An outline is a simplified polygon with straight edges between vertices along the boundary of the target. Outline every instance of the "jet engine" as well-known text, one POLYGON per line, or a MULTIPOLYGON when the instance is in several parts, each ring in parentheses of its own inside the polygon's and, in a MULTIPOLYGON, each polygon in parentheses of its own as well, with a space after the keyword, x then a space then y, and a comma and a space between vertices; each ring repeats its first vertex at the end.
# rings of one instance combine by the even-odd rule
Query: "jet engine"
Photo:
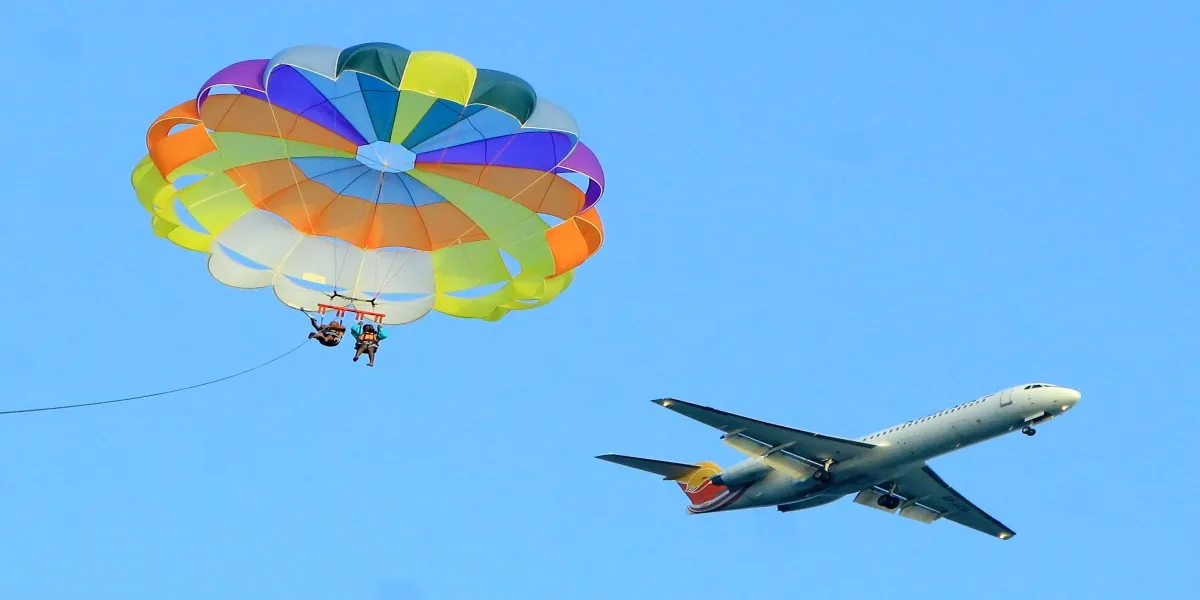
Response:
POLYGON ((750 462, 745 462, 734 466, 718 475, 711 478, 712 483, 727 487, 737 487, 751 484, 763 478, 772 471, 771 467, 760 459, 750 462))

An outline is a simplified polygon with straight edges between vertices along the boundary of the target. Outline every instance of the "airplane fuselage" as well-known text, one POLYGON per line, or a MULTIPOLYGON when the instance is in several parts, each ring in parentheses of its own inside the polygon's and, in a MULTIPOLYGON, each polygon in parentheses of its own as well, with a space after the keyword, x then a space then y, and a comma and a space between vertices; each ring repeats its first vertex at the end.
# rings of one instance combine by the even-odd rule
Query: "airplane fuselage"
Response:
POLYGON ((927 461, 954 451, 1019 430, 1032 435, 1032 427, 1066 412, 1080 397, 1074 390, 1043 384, 1032 384, 1007 389, 949 409, 868 435, 857 440, 876 446, 859 456, 828 466, 833 481, 825 482, 772 468, 763 463, 763 457, 749 458, 731 467, 727 472, 753 481, 740 486, 736 500, 725 503, 711 512, 784 505, 790 510, 820 506, 874 486, 882 486, 916 469, 921 469, 927 461))

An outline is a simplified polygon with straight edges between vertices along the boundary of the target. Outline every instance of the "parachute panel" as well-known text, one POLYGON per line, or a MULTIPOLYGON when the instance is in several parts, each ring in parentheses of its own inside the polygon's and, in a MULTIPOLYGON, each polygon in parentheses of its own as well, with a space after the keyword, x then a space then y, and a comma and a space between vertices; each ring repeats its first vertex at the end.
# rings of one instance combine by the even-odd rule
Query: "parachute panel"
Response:
POLYGON ((238 262, 231 258, 219 244, 214 246, 208 260, 208 267, 210 275, 219 282, 231 287, 245 289, 254 289, 266 287, 272 284, 276 274, 272 269, 257 269, 238 262))
POLYGON ((523 79, 514 75, 489 69, 477 69, 476 80, 468 102, 472 104, 480 104, 492 107, 513 116, 519 123, 524 123, 530 119, 538 104, 538 97, 533 87, 523 79))
POLYGON ((539 99, 536 107, 524 125, 525 130, 538 130, 555 131, 567 134, 574 140, 578 139, 580 131, 577 121, 565 109, 547 100, 539 99))
POLYGON ((445 294, 459 292, 508 281, 511 275, 501 256, 495 243, 489 240, 449 246, 438 250, 432 254, 435 278, 435 286, 438 293, 445 294))
POLYGON ((385 315, 382 321, 383 325, 403 325, 413 322, 422 318, 434 309, 435 299, 433 295, 409 301, 377 301, 373 304, 366 304, 372 311, 376 311, 385 315))
POLYGON ((482 297, 474 298, 469 298, 443 294, 437 295, 434 305, 434 309, 448 315, 463 318, 472 318, 486 320, 496 320, 508 312, 503 306, 515 298, 515 290, 511 284, 506 284, 501 288, 482 297))
POLYGON ((359 268, 355 286, 351 295, 355 297, 375 297, 402 294, 411 294, 432 295, 436 292, 433 255, 428 252, 387 248, 365 252, 359 268))
POLYGON ((396 117, 393 123, 390 138, 394 140, 405 140, 418 126, 438 101, 438 97, 407 90, 401 90, 397 100, 396 117))
POLYGON ((276 67, 288 65, 315 73, 330 79, 336 79, 339 56, 342 52, 340 48, 323 45, 303 45, 286 49, 276 55, 269 61, 264 69, 263 89, 269 92, 269 78, 271 73, 276 67))
POLYGON ((321 303, 344 306, 348 306, 350 301, 343 298, 331 298, 322 291, 302 286, 284 277, 277 277, 273 283, 273 290, 278 300, 291 308, 307 311, 315 311, 321 303))
POLYGON ((462 105, 467 105, 476 80, 476 68, 467 61, 451 54, 435 51, 417 51, 410 54, 398 89, 418 92, 442 99, 447 99, 462 105))
POLYGON ((217 235, 216 240, 218 244, 267 269, 278 270, 291 252, 305 236, 269 213, 259 210, 254 210, 217 235))

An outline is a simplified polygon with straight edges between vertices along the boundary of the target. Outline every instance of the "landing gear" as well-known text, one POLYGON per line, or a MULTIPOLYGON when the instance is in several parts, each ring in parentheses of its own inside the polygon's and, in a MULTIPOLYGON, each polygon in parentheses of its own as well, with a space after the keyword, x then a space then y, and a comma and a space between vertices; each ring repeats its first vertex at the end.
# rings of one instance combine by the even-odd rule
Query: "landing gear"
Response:
POLYGON ((813 473, 812 478, 821 483, 827 485, 833 483, 833 476, 830 469, 834 461, 833 461, 832 457, 824 460, 822 467, 819 468, 813 473))
POLYGON ((1028 436, 1032 436, 1036 434, 1036 430, 1034 428, 1027 426, 1026 426, 1022 429, 1022 433, 1028 436))
POLYGON ((894 495, 889 494, 881 496, 877 499, 877 503, 882 507, 890 510, 894 510, 900 506, 901 502, 900 498, 894 495))

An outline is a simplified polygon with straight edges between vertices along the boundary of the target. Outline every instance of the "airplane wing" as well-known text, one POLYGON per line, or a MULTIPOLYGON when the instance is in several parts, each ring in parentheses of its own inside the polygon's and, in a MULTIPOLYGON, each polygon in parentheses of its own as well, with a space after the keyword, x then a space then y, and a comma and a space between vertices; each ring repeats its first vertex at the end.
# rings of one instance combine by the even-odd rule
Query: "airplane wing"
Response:
POLYGON ((899 478, 894 482, 897 486, 896 493, 906 499, 901 510, 901 516, 911 516, 904 513, 912 505, 920 505, 941 514, 935 518, 944 518, 978 531, 1005 540, 1014 536, 1015 532, 977 507, 950 486, 927 465, 899 478))
POLYGON ((868 443, 790 428, 761 421, 667 397, 653 402, 673 411, 725 432, 727 436, 738 435, 758 441, 765 446, 764 450, 771 448, 780 448, 791 454, 814 461, 821 461, 831 458, 837 461, 842 461, 858 456, 875 447, 868 443))

